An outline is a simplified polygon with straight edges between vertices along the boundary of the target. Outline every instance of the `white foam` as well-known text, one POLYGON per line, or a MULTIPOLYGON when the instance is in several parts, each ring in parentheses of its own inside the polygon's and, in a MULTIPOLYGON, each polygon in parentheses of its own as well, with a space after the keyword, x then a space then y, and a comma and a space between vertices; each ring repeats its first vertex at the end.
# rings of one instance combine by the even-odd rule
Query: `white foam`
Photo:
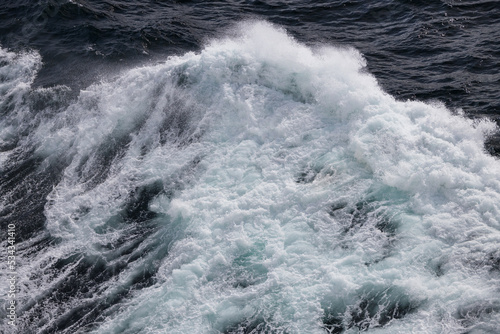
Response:
POLYGON ((322 302, 342 304, 354 303, 359 289, 371 283, 402 288, 418 306, 415 312, 386 326, 384 332, 418 329, 428 332, 452 331, 462 327, 453 310, 476 301, 497 300, 494 282, 484 268, 472 270, 463 254, 471 254, 472 240, 483 261, 499 238, 496 200, 485 200, 498 197, 498 163, 483 151, 483 137, 495 127, 487 120, 476 124, 460 116, 454 116, 442 106, 413 102, 398 102, 383 92, 372 77, 361 71, 365 63, 356 51, 329 48, 313 51, 295 42, 279 30, 265 23, 253 23, 244 25, 242 37, 213 42, 199 55, 186 55, 183 67, 196 83, 189 88, 206 103, 205 114, 216 118, 203 138, 210 150, 202 161, 207 171, 193 187, 184 191, 171 203, 155 206, 159 211, 186 222, 188 239, 178 240, 161 272, 164 281, 133 300, 123 314, 101 328, 100 332, 111 332, 126 321, 131 332, 149 322, 148 332, 173 332, 224 330, 253 318, 262 318, 279 332, 321 332, 322 302), (343 222, 327 214, 328 205, 339 200, 354 204, 370 195, 387 204, 385 211, 400 223, 394 240, 375 227, 375 217, 343 234, 343 222), (253 254, 252 263, 262 270, 244 275, 258 275, 257 283, 244 289, 238 286, 235 264, 245 252, 253 254), (318 174, 311 183, 296 183, 297 175, 307 168, 318 174), (445 257, 444 275, 437 278, 429 263, 445 257), (148 321, 142 320, 144 309, 153 314, 148 321))
MULTIPOLYGON (((345 328, 349 327, 350 313, 366 293, 384 301, 409 300, 415 309, 381 328, 382 333, 417 332, 438 333, 460 331, 469 325, 458 315, 461 308, 483 303, 498 304, 497 273, 488 262, 500 240, 499 225, 500 186, 498 162, 483 151, 484 137, 495 128, 490 121, 474 122, 434 104, 396 101, 379 87, 375 79, 364 71, 365 62, 357 50, 326 47, 313 50, 296 42, 282 30, 264 22, 244 23, 236 35, 212 42, 199 53, 170 58, 163 64, 135 69, 123 74, 118 80, 91 86, 60 118, 39 127, 40 152, 67 149, 73 157, 61 181, 51 194, 46 210, 49 231, 75 247, 91 253, 94 245, 126 233, 125 226, 101 235, 95 230, 119 211, 131 190, 159 179, 166 185, 179 183, 173 196, 159 195, 149 207, 160 215, 164 230, 151 238, 161 238, 178 229, 167 258, 162 262, 155 286, 135 292, 119 313, 111 317, 94 332, 98 333, 150 333, 225 332, 251 322, 276 332, 299 333, 320 333, 329 308, 343 318, 345 328), (99 167, 99 146, 129 136, 124 152, 115 156, 103 181, 91 187, 79 171, 99 167), (186 115, 181 135, 160 125, 178 112, 186 115), (81 207, 90 208, 89 212, 71 221, 81 207)), ((494 327, 497 313, 478 312, 473 326, 494 327)), ((375 316, 370 318, 372 328, 380 323, 375 316)))

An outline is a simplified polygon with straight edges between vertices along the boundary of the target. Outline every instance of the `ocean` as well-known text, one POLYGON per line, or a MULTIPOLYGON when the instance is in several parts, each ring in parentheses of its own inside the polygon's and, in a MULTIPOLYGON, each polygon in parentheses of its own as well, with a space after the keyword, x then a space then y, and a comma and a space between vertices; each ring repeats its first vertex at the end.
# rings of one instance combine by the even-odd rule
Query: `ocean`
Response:
POLYGON ((500 7, 497 1, 245 1, 5 0, 0 7, 0 305, 1 333, 215 333, 499 333, 500 324, 500 62, 500 7))

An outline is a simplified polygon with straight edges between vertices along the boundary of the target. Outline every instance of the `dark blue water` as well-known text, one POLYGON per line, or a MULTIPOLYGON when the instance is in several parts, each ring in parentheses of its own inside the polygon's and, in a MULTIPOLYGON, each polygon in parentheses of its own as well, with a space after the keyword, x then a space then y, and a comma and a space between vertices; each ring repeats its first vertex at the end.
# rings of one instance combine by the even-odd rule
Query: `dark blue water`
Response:
POLYGON ((108 67, 120 67, 117 63, 131 63, 161 59, 170 54, 181 54, 189 50, 199 50, 207 40, 223 33, 236 22, 246 19, 260 18, 280 25, 300 41, 309 45, 320 43, 355 46, 368 59, 368 68, 377 78, 386 90, 402 99, 438 99, 453 107, 460 107, 472 114, 494 114, 498 112, 498 60, 500 51, 496 45, 500 15, 495 1, 379 1, 373 4, 362 1, 336 1, 314 2, 300 1, 295 3, 238 1, 232 2, 164 1, 137 2, 123 1, 52 1, 27 2, 5 2, 2 8, 1 42, 4 47, 16 50, 27 48, 39 50, 46 64, 38 78, 39 85, 49 85, 78 81, 88 73, 93 78, 108 67))
MULTIPOLYGON (((492 125, 500 121, 500 5, 495 1, 183 1, 5 0, 0 6, 1 177, 0 181, 2 245, 7 249, 8 224, 16 225, 17 269, 16 329, 6 322, 8 311, 0 311, 0 324, 6 333, 186 333, 186 329, 202 333, 275 333, 344 332, 493 333, 500 322, 500 296, 494 287, 499 278, 497 188, 495 156, 500 155, 500 136, 492 125), (366 109, 365 102, 382 110, 399 110, 420 125, 415 132, 392 116, 376 121, 369 116, 350 116, 366 109), (280 256, 272 247, 283 234, 284 249, 302 237, 319 249, 303 248, 280 256), (333 47, 340 55, 315 56, 305 65, 291 58, 302 52, 326 47, 333 47), (428 273, 435 284, 416 289, 410 279, 412 270, 428 273), (257 190, 269 196, 271 205, 258 196, 235 200, 252 188, 259 189, 258 178, 273 185, 257 190), (321 76, 331 70, 348 87, 337 96, 337 87, 321 76), (225 225, 236 208, 249 211, 233 219, 244 221, 242 231, 225 225), (239 38, 249 30, 259 52, 255 56, 239 38), (359 267, 346 267, 360 245, 365 245, 359 267), (358 71, 376 78, 356 92, 358 71), (281 110, 289 108, 305 119, 296 124, 281 110), (313 234, 293 225, 297 217, 304 217, 313 234), (239 47, 212 45, 225 36, 235 41, 239 47), (342 96, 370 91, 378 86, 376 94, 344 100, 342 96), (366 137, 376 128, 375 137, 388 137, 387 147, 366 137), (359 70, 347 60, 362 55, 366 62, 359 70), (419 131, 434 136, 403 143, 419 131), (267 22, 263 29, 254 26, 238 27, 241 22, 267 22), (273 49, 285 37, 284 31, 296 42, 273 49), (304 254, 298 262, 325 264, 295 267, 295 254, 304 254), (419 252, 419 239, 427 250, 411 259, 406 254, 419 252), (458 287, 440 296, 441 284, 458 287), (234 119, 227 115, 248 107, 248 111, 234 119), (432 111, 423 111, 416 101, 423 101, 432 111), (339 49, 359 51, 344 57, 339 49), (480 119, 492 120, 482 131, 480 119), (293 275, 319 284, 309 286, 293 275), (350 286, 348 277, 363 277, 350 286), (280 179, 289 174, 292 187, 280 179), (430 121, 418 123, 423 112, 430 121), (480 292, 467 294, 478 283, 480 292), (330 109, 336 119, 321 113, 330 109), (303 139, 292 139, 304 129, 303 139), (383 100, 392 95, 395 105, 383 100), (410 182, 402 186, 398 176, 410 182), (262 217, 260 228, 253 226, 262 217)), ((415 281, 428 281, 425 275, 415 281)))

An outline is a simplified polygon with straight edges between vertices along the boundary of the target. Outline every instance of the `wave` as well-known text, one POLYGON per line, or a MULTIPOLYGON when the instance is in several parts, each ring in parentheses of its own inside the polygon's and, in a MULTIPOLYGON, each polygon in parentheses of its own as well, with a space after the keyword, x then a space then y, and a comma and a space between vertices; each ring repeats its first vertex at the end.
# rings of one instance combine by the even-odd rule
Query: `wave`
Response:
POLYGON ((28 162, 34 165, 24 173, 29 177, 3 182, 5 198, 1 211, 17 205, 20 191, 45 174, 47 181, 43 189, 34 185, 39 206, 43 205, 43 224, 20 244, 20 329, 38 328, 40 332, 149 333, 308 333, 357 331, 451 333, 467 330, 492 331, 499 326, 500 297, 496 284, 500 270, 499 233, 500 174, 498 161, 484 152, 484 139, 496 128, 490 120, 473 121, 438 104, 398 100, 384 92, 368 72, 362 55, 354 49, 326 46, 306 47, 287 35, 285 31, 265 22, 245 22, 226 37, 209 42, 201 52, 168 58, 165 62, 126 71, 113 80, 97 83, 80 92, 77 99, 61 104, 46 103, 37 108, 26 102, 27 95, 38 101, 55 101, 67 91, 64 87, 30 90, 30 83, 42 63, 35 53, 17 55, 2 51, 1 105, 10 105, 1 124, 1 174, 11 177, 28 162))

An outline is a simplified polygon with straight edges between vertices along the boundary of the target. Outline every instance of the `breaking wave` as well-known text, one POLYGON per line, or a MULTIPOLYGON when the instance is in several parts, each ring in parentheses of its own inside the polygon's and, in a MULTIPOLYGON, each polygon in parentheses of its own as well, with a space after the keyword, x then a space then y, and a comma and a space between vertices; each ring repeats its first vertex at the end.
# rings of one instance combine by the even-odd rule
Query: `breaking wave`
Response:
POLYGON ((281 29, 264 22, 246 22, 227 37, 210 42, 201 52, 168 58, 164 63, 127 70, 116 78, 90 86, 72 100, 67 87, 30 88, 42 61, 36 53, 15 54, 1 49, 0 90, 0 164, 2 176, 2 221, 16 221, 24 237, 19 243, 19 329, 42 332, 145 333, 345 333, 369 330, 374 333, 492 331, 500 327, 500 251, 500 164, 484 150, 484 139, 496 128, 492 122, 471 120, 438 104, 398 100, 384 92, 365 68, 365 61, 357 50, 327 46, 307 47, 295 41, 281 29))

